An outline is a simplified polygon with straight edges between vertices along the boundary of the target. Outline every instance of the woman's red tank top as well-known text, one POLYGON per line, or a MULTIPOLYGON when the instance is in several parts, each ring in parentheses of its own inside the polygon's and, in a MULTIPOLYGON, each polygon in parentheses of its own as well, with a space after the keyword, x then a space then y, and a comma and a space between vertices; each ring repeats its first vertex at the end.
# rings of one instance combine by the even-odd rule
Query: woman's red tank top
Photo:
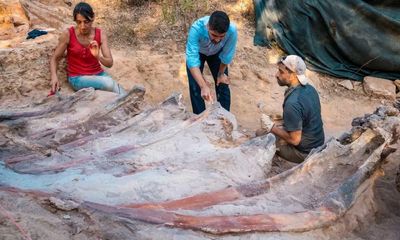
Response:
MULTIPOLYGON (((73 26, 69 28, 69 43, 67 49, 67 72, 69 77, 77 76, 82 75, 94 75, 104 72, 98 60, 92 55, 90 51, 89 46, 85 47, 77 39, 74 27, 73 26)), ((101 46, 101 30, 95 27, 95 35, 94 40, 98 41, 99 47, 101 46)))

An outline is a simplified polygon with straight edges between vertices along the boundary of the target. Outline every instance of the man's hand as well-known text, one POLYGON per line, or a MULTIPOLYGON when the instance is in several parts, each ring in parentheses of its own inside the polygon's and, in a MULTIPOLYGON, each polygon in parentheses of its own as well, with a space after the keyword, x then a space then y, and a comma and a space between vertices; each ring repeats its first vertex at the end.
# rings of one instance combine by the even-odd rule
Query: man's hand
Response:
POLYGON ((265 131, 269 133, 272 129, 275 124, 271 118, 267 115, 266 114, 262 114, 261 117, 261 128, 265 130, 265 131))
POLYGON ((218 87, 220 83, 223 83, 229 85, 230 83, 230 79, 224 72, 223 74, 219 74, 217 78, 217 85, 218 87))
POLYGON ((204 100, 209 101, 213 101, 210 89, 210 88, 207 84, 201 88, 201 95, 204 100))
POLYGON ((56 76, 52 76, 51 79, 51 90, 52 92, 56 92, 56 90, 60 87, 60 83, 57 76, 55 75, 56 76))
POLYGON ((99 59, 99 46, 97 41, 95 40, 94 40, 90 42, 89 47, 91 54, 97 59, 99 59))

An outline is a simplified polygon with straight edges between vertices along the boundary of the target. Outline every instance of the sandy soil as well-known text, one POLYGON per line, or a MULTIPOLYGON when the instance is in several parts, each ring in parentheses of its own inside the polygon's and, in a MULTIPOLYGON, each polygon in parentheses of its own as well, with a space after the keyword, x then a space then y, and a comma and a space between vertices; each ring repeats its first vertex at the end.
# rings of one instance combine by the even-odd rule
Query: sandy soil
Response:
MULTIPOLYGON (((148 102, 156 104, 164 99, 173 92, 183 92, 185 102, 190 110, 190 104, 184 53, 187 29, 193 19, 221 6, 229 13, 233 22, 239 27, 239 39, 236 56, 230 68, 232 104, 231 110, 236 116, 241 127, 253 131, 259 127, 259 107, 267 114, 281 114, 284 88, 279 86, 275 81, 276 62, 284 53, 278 48, 268 49, 263 47, 253 46, 254 27, 248 12, 252 1, 232 1, 223 6, 218 2, 210 4, 207 8, 195 11, 184 18, 178 18, 174 24, 170 25, 163 20, 163 6, 150 2, 138 7, 119 9, 117 14, 111 14, 110 9, 102 3, 95 1, 91 2, 97 11, 97 25, 107 30, 114 59, 114 65, 111 69, 107 69, 115 79, 128 89, 137 84, 145 85, 147 91, 146 98, 148 102)), ((23 44, 21 48, 32 49, 27 52, 21 52, 18 61, 5 63, 20 66, 14 69, 6 68, 7 73, 4 77, 13 79, 10 75, 15 75, 13 83, 9 83, 10 87, 4 90, 7 94, 2 98, 2 106, 13 107, 15 98, 21 103, 30 103, 32 98, 39 99, 47 94, 49 90, 48 59, 50 49, 56 45, 58 31, 52 31, 49 35, 23 44), (35 46, 40 48, 37 54, 32 55, 35 46), (27 74, 28 68, 32 68, 32 74, 27 74), (30 59, 24 63, 24 58, 30 59)), ((352 119, 372 111, 385 100, 371 99, 364 94, 362 86, 354 82, 355 90, 346 89, 337 83, 342 80, 309 71, 307 74, 318 91, 321 99, 323 119, 327 136, 339 136, 341 132, 349 128, 352 119)), ((71 91, 65 78, 65 74, 61 70, 60 78, 63 82, 63 89, 66 93, 71 91)), ((58 12, 67 12, 65 4, 55 0, 58 12), (60 7, 62 3, 64 8, 60 7)), ((65 20, 59 23, 61 31, 74 22, 65 20)), ((208 81, 213 80, 206 66, 205 76, 208 81)), ((120 2, 115 0, 109 4, 116 4, 120 2)), ((43 10, 43 14, 47 14, 50 10, 43 10)))

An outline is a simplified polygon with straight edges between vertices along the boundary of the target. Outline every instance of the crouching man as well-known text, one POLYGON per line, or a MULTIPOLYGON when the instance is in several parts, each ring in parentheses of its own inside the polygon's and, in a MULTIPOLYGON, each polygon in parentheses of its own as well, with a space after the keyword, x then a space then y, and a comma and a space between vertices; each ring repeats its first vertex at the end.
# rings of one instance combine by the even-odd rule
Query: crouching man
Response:
POLYGON ((306 76, 305 77, 306 66, 302 58, 296 55, 290 55, 280 60, 278 64, 278 71, 276 74, 277 81, 279 85, 288 87, 285 92, 283 106, 283 127, 276 126, 269 116, 263 114, 261 117, 261 124, 264 132, 270 132, 277 136, 277 155, 289 161, 297 163, 302 163, 312 149, 320 146, 324 144, 324 138, 323 123, 321 117, 321 107, 318 93, 313 86, 310 85, 306 76))

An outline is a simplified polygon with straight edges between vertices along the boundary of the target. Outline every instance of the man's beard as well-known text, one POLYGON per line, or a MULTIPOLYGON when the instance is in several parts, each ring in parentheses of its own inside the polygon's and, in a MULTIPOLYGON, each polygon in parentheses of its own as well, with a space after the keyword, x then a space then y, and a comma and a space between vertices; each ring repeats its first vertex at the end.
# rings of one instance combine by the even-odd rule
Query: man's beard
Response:
POLYGON ((287 86, 287 84, 283 81, 278 78, 276 78, 277 80, 277 84, 278 82, 279 86, 287 86))

